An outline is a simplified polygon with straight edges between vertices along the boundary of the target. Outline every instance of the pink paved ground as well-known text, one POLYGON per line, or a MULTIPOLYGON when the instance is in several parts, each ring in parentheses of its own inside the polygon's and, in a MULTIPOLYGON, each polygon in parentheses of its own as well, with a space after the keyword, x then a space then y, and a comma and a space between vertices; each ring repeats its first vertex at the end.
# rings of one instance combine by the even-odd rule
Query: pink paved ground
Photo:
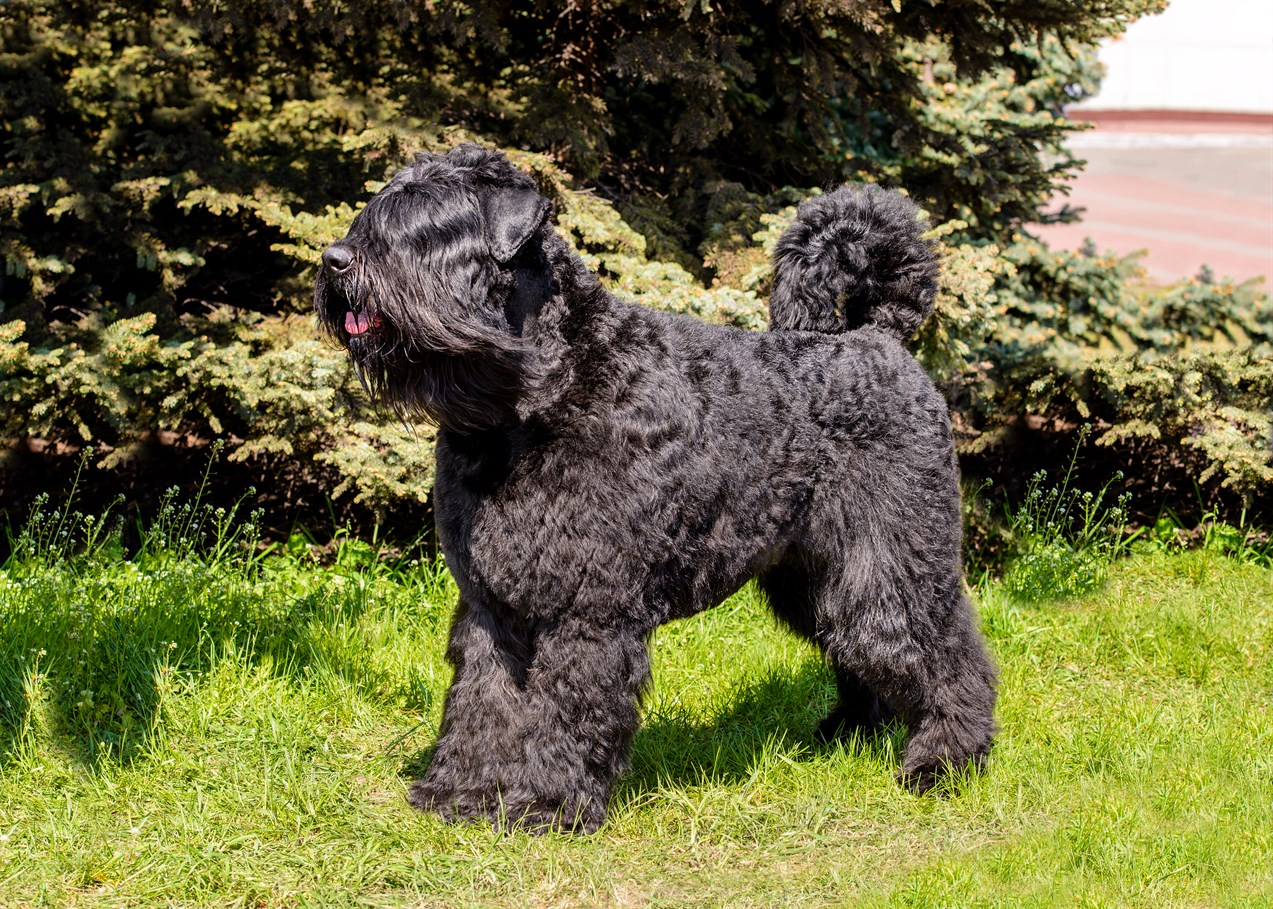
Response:
POLYGON ((1165 284, 1196 274, 1205 263, 1218 275, 1242 280, 1263 276, 1267 288, 1273 275, 1273 122, 1232 123, 1131 120, 1102 122, 1096 130, 1075 137, 1075 152, 1089 163, 1072 186, 1069 204, 1086 209, 1081 223, 1031 227, 1055 248, 1076 249, 1090 236, 1102 251, 1111 249, 1124 254, 1143 249, 1149 253, 1142 261, 1151 280, 1165 284))

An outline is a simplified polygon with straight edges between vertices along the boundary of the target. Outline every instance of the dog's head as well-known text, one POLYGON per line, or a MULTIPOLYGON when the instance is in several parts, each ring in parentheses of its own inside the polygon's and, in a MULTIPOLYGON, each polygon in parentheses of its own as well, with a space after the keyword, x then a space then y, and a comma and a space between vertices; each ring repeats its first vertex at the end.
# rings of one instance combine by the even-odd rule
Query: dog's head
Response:
POLYGON ((348 349, 362 381, 374 398, 389 404, 405 417, 424 417, 451 429, 475 431, 509 419, 525 378, 524 328, 552 291, 552 279, 542 242, 551 204, 539 194, 533 180, 513 167, 502 154, 465 143, 445 155, 421 154, 372 198, 351 225, 347 235, 324 252, 315 290, 315 308, 323 331, 348 349))

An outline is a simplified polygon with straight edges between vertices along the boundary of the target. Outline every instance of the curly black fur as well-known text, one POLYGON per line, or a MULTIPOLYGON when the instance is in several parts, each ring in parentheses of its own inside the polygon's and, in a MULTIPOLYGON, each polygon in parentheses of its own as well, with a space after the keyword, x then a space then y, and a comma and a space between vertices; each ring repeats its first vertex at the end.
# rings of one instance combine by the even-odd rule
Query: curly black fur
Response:
POLYGON ((784 234, 775 251, 775 280, 770 302, 771 330, 794 330, 839 333, 870 325, 901 340, 908 340, 932 311, 939 267, 931 244, 920 237, 924 226, 918 208, 902 196, 871 184, 858 188, 847 186, 800 204, 796 220, 784 234))
POLYGON ((622 302, 605 291, 548 223, 548 204, 502 155, 467 144, 444 156, 421 156, 369 202, 344 239, 327 251, 315 306, 326 332, 346 345, 371 391, 406 413, 439 423, 435 500, 439 537, 461 592, 448 650, 455 672, 433 761, 410 793, 413 804, 451 818, 594 831, 603 821, 608 796, 638 724, 638 700, 648 678, 647 639, 659 624, 713 606, 755 576, 779 618, 821 646, 836 674, 840 702, 818 731, 825 736, 872 730, 896 714, 911 728, 900 778, 922 792, 944 771, 983 764, 993 738, 994 672, 960 581, 960 493, 945 401, 901 342, 931 309, 936 264, 912 205, 884 191, 841 189, 805 205, 779 246, 771 332, 747 333, 622 302))

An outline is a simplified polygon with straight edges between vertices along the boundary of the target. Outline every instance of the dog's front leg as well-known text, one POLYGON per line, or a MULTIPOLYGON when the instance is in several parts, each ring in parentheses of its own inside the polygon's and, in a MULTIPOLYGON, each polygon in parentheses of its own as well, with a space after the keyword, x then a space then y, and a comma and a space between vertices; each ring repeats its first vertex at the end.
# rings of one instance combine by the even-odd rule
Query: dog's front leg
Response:
POLYGON ((447 656, 454 667, 454 677, 447 695, 440 735, 432 759, 423 778, 412 786, 408 799, 419 809, 435 812, 450 820, 484 819, 498 824, 501 820, 503 791, 522 774, 516 768, 524 762, 525 719, 528 713, 525 686, 530 654, 530 628, 512 616, 461 600, 453 622, 447 656))
POLYGON ((526 683, 529 711, 526 728, 524 773, 519 790, 504 793, 507 816, 529 827, 594 832, 604 821, 611 785, 626 767, 629 747, 639 723, 638 699, 650 675, 645 632, 616 623, 600 623, 572 617, 556 619, 537 628, 533 643, 534 653, 526 683))
POLYGON ((498 616, 486 608, 461 603, 454 622, 448 654, 455 667, 455 677, 447 697, 440 737, 430 767, 410 791, 411 804, 453 820, 485 819, 498 825, 540 831, 552 829, 593 832, 603 823, 611 785, 626 765, 628 749, 639 722, 638 698, 650 672, 643 631, 570 619, 554 619, 530 629, 501 610, 498 616))

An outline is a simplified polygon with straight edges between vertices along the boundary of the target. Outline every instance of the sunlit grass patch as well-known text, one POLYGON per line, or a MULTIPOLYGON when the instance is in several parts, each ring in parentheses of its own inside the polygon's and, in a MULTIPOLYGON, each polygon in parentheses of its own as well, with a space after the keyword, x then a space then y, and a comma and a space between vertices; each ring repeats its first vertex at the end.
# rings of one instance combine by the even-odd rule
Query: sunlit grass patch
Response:
POLYGON ((1178 552, 1155 546, 1111 565, 1104 587, 1060 603, 1027 602, 996 581, 976 591, 984 626, 1001 671, 1000 733, 989 770, 934 797, 916 798, 895 784, 903 728, 830 747, 816 743, 812 732, 835 696, 831 676, 814 650, 779 627, 752 586, 716 610, 660 629, 652 644, 653 677, 629 772, 617 788, 608 824, 593 838, 503 836, 481 826, 451 827, 408 807, 405 788, 428 759, 450 673, 442 654, 456 588, 440 566, 383 558, 349 540, 322 566, 300 545, 262 557, 234 548, 210 559, 207 547, 126 557, 118 548, 9 561, 0 572, 0 690, 8 701, 0 728, 0 905, 741 906, 1182 906, 1255 904, 1273 894, 1273 725, 1273 573, 1253 562, 1209 550, 1178 552))

